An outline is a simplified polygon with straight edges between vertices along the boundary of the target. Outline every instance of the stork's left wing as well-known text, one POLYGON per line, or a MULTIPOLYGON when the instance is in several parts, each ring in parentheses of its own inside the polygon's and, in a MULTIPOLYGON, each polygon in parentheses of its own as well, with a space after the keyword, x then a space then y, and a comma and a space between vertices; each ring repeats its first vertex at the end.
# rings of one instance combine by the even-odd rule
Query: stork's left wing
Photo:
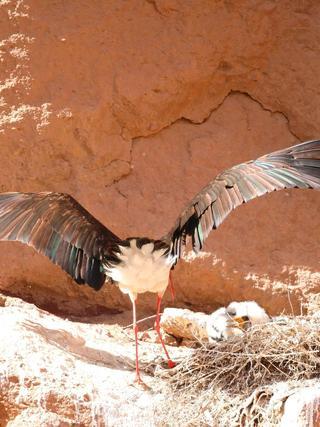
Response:
POLYGON ((283 189, 300 188, 320 189, 320 140, 307 142, 263 156, 254 161, 240 164, 225 171, 219 175, 197 194, 178 219, 173 229, 164 239, 172 241, 172 253, 179 258, 188 236, 191 236, 193 249, 197 251, 201 249, 211 230, 217 228, 234 208, 264 194, 283 189))
POLYGON ((107 279, 106 273, 103 267, 103 261, 112 259, 112 247, 122 241, 95 218, 70 195, 61 193, 42 192, 40 193, 0 193, 0 241, 19 241, 33 247, 37 251, 46 256, 54 263, 58 265, 64 270, 79 284, 86 283, 96 290, 100 289, 107 279))

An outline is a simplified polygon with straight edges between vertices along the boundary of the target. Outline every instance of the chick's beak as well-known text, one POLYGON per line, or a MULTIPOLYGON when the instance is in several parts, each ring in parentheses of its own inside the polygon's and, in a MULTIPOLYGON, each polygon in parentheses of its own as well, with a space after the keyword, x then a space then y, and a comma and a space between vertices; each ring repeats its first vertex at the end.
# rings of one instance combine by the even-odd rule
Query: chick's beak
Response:
POLYGON ((249 316, 240 316, 238 317, 233 317, 233 320, 237 323, 239 328, 243 330, 247 330, 250 326, 250 321, 248 317, 249 316))

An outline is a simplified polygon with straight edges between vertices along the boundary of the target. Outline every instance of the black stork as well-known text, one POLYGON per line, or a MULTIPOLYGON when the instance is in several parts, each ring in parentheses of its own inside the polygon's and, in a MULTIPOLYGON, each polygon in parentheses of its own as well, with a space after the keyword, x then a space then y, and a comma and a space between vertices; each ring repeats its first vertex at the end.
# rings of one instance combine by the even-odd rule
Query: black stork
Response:
POLYGON ((136 382, 143 385, 139 370, 136 313, 136 301, 138 294, 149 291, 157 294, 157 313, 155 327, 168 360, 169 367, 174 366, 166 349, 160 333, 160 311, 161 299, 171 279, 170 272, 181 256, 189 236, 191 237, 193 250, 199 251, 211 230, 217 228, 234 208, 255 198, 277 190, 293 188, 312 189, 320 189, 320 140, 307 142, 263 156, 256 160, 240 164, 221 173, 196 195, 180 215, 171 231, 159 240, 148 238, 131 237, 123 240, 113 233, 96 219, 75 200, 70 195, 50 192, 30 193, 0 193, 0 241, 19 241, 31 246, 63 269, 79 284, 87 284, 98 291, 106 282, 117 283, 121 291, 129 295, 133 306, 133 323, 136 345, 136 382))

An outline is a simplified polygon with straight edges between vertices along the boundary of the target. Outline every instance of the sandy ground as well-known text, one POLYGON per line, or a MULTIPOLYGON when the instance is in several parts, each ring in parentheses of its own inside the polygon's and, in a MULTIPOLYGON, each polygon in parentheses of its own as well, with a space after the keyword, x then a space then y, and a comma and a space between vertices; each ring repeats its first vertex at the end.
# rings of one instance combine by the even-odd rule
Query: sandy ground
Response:
MULTIPOLYGON (((0 381, 1 385, 0 400, 0 425, 19 426, 23 425, 31 427, 52 425, 77 426, 154 426, 157 404, 165 397, 158 393, 160 380, 153 377, 154 368, 163 362, 161 345, 155 343, 140 341, 140 351, 142 376, 149 389, 142 390, 134 386, 135 347, 132 330, 123 326, 130 323, 131 313, 127 312, 122 315, 77 319, 64 319, 48 313, 18 299, 4 297, 1 301, 0 314, 0 321, 3 326, 0 331, 0 381)), ((169 347, 173 358, 180 358, 186 350, 175 347, 169 347)), ((148 336, 151 341, 156 337, 151 331, 148 336)))

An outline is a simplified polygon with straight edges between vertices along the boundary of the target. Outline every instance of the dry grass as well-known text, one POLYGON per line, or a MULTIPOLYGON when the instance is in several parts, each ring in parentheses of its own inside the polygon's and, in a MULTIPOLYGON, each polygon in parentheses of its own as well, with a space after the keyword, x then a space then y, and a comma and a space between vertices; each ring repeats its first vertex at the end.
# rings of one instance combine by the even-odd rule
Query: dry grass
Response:
POLYGON ((281 387, 286 389, 311 379, 320 376, 320 316, 300 316, 291 318, 282 318, 269 323, 251 328, 244 336, 237 337, 195 350, 174 369, 168 379, 166 393, 171 393, 170 404, 163 418, 163 425, 170 424, 169 420, 176 419, 176 426, 219 425, 276 425, 277 415, 272 400, 281 387))

